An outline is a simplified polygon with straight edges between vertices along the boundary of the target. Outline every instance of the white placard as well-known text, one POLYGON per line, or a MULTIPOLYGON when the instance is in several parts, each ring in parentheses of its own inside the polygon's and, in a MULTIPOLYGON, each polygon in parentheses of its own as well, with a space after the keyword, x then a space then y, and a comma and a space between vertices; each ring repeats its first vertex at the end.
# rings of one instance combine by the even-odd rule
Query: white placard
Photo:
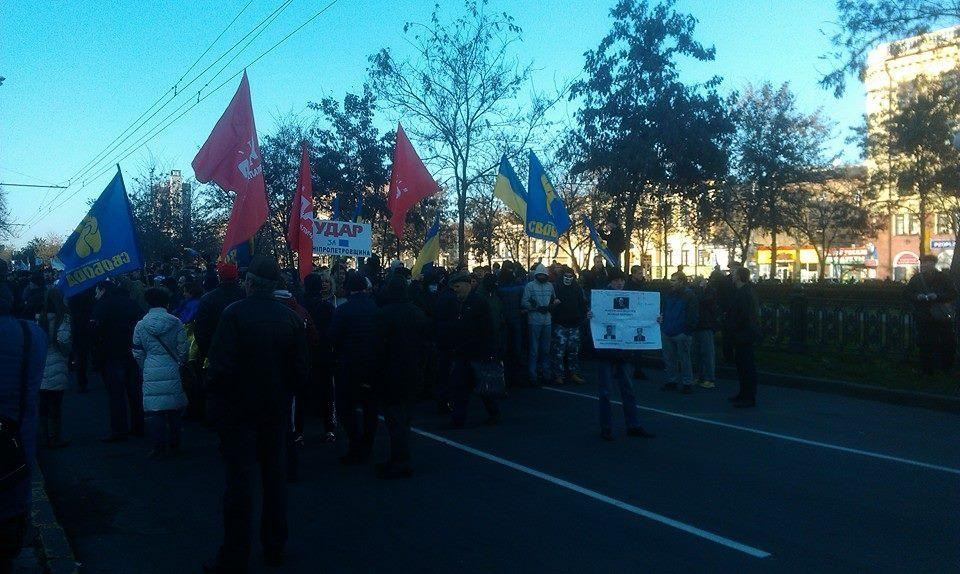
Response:
POLYGON ((338 221, 314 220, 313 250, 315 254, 360 257, 370 257, 372 253, 372 232, 370 223, 361 223, 338 221))
POLYGON ((657 318, 660 314, 660 294, 656 292, 648 292, 609 290, 592 290, 591 295, 591 306, 592 318, 590 324, 595 349, 643 350, 656 350, 662 348, 661 333, 657 318))

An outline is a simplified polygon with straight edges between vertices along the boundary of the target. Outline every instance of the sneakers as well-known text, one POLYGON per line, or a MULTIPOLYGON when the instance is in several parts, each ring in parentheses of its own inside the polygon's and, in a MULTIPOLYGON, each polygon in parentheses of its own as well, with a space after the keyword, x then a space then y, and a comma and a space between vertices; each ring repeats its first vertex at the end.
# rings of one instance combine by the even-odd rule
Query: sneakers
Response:
POLYGON ((677 383, 665 383, 665 384, 661 386, 661 391, 668 391, 677 390, 678 386, 677 383))
POLYGON ((577 373, 573 373, 570 378, 572 382, 578 385, 582 385, 586 382, 585 379, 578 374, 577 373))
POLYGON ((716 388, 716 386, 714 382, 705 380, 699 383, 699 387, 706 389, 712 389, 716 388))
POLYGON ((655 438, 656 435, 647 431, 642 427, 627 428, 627 435, 632 437, 649 438, 655 438))

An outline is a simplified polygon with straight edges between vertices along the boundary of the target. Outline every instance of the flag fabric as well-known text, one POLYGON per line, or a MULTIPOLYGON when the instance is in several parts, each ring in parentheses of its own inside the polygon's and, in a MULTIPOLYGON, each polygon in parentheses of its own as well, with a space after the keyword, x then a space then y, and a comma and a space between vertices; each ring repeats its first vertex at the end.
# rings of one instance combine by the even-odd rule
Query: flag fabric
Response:
POLYGON ((352 221, 355 222, 361 222, 362 211, 363 207, 363 197, 362 192, 358 197, 358 198, 354 214, 352 221))
POLYGON ((619 268, 619 262, 610 250, 603 243, 590 219, 586 216, 583 216, 583 221, 587 228, 591 238, 599 253, 612 268, 619 268))
POLYGON ((535 154, 531 151, 529 155, 529 170, 527 204, 525 223, 527 236, 554 242, 558 242, 559 236, 569 229, 571 222, 562 199, 558 196, 544 169, 535 154))
POLYGON ((239 270, 244 270, 250 266, 255 250, 253 237, 250 240, 239 243, 229 250, 225 255, 221 257, 222 261, 235 264, 239 270))
POLYGON ((405 217, 410 208, 423 199, 439 191, 439 187, 417 154, 400 124, 398 123, 392 169, 387 201, 387 206, 391 214, 391 225, 397 237, 402 239, 405 223, 405 217))
POLYGON ((94 286, 100 281, 109 277, 123 274, 141 268, 142 264, 129 202, 119 167, 117 174, 95 202, 76 229, 64 243, 56 257, 58 267, 62 265, 60 283, 64 296, 69 297, 94 286))
POLYGON ((339 196, 338 194, 334 196, 331 204, 332 214, 331 220, 335 221, 340 221, 341 210, 340 207, 339 196))
POLYGON ((243 77, 236 93, 192 163, 197 179, 201 182, 213 181, 223 189, 236 193, 221 253, 221 258, 235 246, 250 239, 267 219, 268 209, 262 165, 246 72, 243 77))
POLYGON ((494 195, 502 201, 523 220, 526 221, 527 199, 527 193, 516 174, 505 153, 501 159, 494 189, 494 195))
POLYGON ((439 238, 439 212, 438 212, 432 225, 427 231, 424 244, 416 259, 411 271, 411 277, 416 278, 422 273, 424 267, 428 264, 437 260, 439 256, 440 249, 439 238))
POLYGON ((312 267, 314 216, 311 175, 308 151, 306 141, 301 144, 301 159, 298 184, 291 206, 291 211, 287 234, 287 239, 292 251, 298 254, 298 265, 301 281, 312 272, 312 267))

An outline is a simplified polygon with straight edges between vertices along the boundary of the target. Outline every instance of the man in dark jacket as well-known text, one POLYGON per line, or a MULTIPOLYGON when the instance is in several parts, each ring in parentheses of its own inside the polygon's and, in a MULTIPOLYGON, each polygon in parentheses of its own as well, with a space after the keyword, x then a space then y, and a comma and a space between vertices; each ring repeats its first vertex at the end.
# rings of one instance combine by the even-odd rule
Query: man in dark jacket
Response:
POLYGON ((509 386, 522 386, 529 383, 526 378, 523 344, 524 317, 521 302, 522 295, 525 287, 525 282, 519 279, 515 274, 515 269, 511 262, 505 262, 498 275, 497 295, 500 301, 505 327, 505 353, 504 358, 506 381, 509 386))
POLYGON ((555 282, 555 292, 559 303, 553 310, 554 336, 553 344, 554 362, 553 370, 555 378, 554 383, 561 386, 567 377, 578 385, 585 382, 579 373, 580 331, 588 311, 586 298, 581 287, 576 281, 573 270, 568 267, 564 267, 559 281, 555 282))
MULTIPOLYGON (((452 314, 443 318, 449 325, 449 341, 452 360, 451 371, 451 383, 453 395, 453 410, 450 429, 464 428, 471 394, 476 385, 476 381, 471 362, 492 360, 496 350, 492 347, 493 327, 488 302, 474 290, 471 283, 471 276, 465 272, 459 272, 450 277, 449 284, 456 297, 455 305, 443 309, 445 314, 452 314)), ((502 416, 496 398, 481 397, 488 414, 487 424, 497 424, 502 416)))
POLYGON ((698 323, 699 311, 698 303, 695 295, 688 285, 688 278, 680 271, 671 276, 669 289, 662 302, 661 326, 663 343, 663 356, 666 367, 667 381, 661 390, 675 390, 680 386, 681 392, 688 394, 692 392, 693 380, 691 358, 692 335, 698 323))
POLYGON ((142 398, 142 384, 139 371, 132 354, 133 331, 136 323, 144 316, 140 309, 123 288, 108 280, 100 283, 96 288, 96 302, 92 315, 92 328, 94 336, 93 351, 95 369, 101 374, 108 392, 110 409, 111 431, 103 442, 121 442, 127 440, 128 432, 136 436, 144 436, 144 416, 142 398))
POLYGON ((729 400, 737 407, 756 407, 757 373, 755 361, 754 346, 760 340, 759 306, 755 291, 750 280, 750 270, 744 267, 737 267, 734 277, 734 283, 736 290, 729 313, 728 319, 733 341, 735 362, 740 384, 739 392, 729 400))
POLYGON ((630 271, 630 275, 624 288, 629 291, 642 291, 646 290, 646 284, 647 282, 641 265, 633 265, 630 271))
POLYGON ((914 307, 914 321, 916 326, 922 374, 932 376, 938 367, 948 372, 954 364, 956 343, 954 330, 956 314, 954 303, 957 297, 957 291, 948 275, 936 269, 937 257, 933 255, 926 255, 920 258, 920 272, 913 276, 908 283, 905 294, 914 307), (939 355, 939 362, 935 361, 935 355, 939 355))
POLYGON ((14 296, 7 286, 0 283, 0 417, 17 426, 16 434, 25 453, 28 466, 22 477, 9 487, 0 491, 0 572, 9 572, 12 560, 20 553, 30 520, 31 494, 31 473, 36 451, 38 394, 43 373, 47 346, 47 337, 34 322, 18 320, 12 315, 14 296))
POLYGON ((335 430, 333 373, 332 364, 333 359, 332 344, 329 333, 335 309, 332 303, 335 299, 333 281, 328 273, 320 274, 313 273, 304 279, 305 298, 304 306, 311 316, 319 338, 319 342, 316 352, 311 355, 312 371, 312 381, 305 393, 306 407, 309 412, 318 413, 323 419, 326 442, 334 442, 336 438, 335 430))
POLYGON ((736 271, 743 266, 738 261, 731 261, 728 265, 728 274, 720 279, 718 283, 717 299, 721 323, 721 338, 723 357, 727 363, 735 363, 735 347, 732 309, 737 291, 735 284, 736 271))
POLYGON ((385 479, 404 478, 411 476, 409 443, 412 407, 417 392, 422 382, 427 320, 425 314, 408 299, 406 281, 400 276, 395 275, 388 279, 382 292, 384 305, 376 314, 376 361, 379 371, 376 375, 376 389, 390 440, 390 459, 377 467, 378 476, 385 479))
POLYGON ((696 291, 699 309, 698 322, 693 334, 693 345, 692 352, 694 367, 699 378, 699 386, 706 389, 715 389, 716 371, 715 345, 714 334, 718 325, 717 289, 720 279, 712 276, 710 280, 705 282, 701 279, 696 291))
POLYGON ((254 473, 259 465, 263 498, 260 533, 265 560, 269 565, 280 566, 287 537, 285 446, 291 416, 290 395, 298 391, 297 386, 309 378, 309 360, 304 323, 294 312, 272 296, 281 274, 276 262, 272 257, 258 256, 251 261, 244 284, 248 297, 231 305, 223 312, 209 352, 211 410, 219 431, 221 453, 226 469, 226 485, 223 504, 225 537, 216 561, 203 567, 207 572, 228 573, 247 571, 251 542, 254 473))
POLYGON ((605 241, 607 249, 612 253, 619 266, 622 253, 628 248, 629 243, 624 231, 614 217, 610 216, 598 231, 599 236, 605 241))
POLYGON ((348 452, 339 460, 344 464, 364 464, 371 454, 378 422, 378 416, 373 388, 373 379, 376 373, 375 364, 376 323, 377 306, 373 297, 367 292, 367 281, 361 274, 353 273, 346 278, 345 288, 349 294, 347 301, 336 308, 330 328, 330 337, 333 344, 337 411, 348 438, 348 452), (357 418, 357 409, 362 409, 362 427, 357 418))
POLYGON ((89 381, 88 370, 90 366, 90 359, 93 335, 91 327, 92 314, 95 302, 95 294, 93 289, 88 289, 68 298, 68 304, 70 312, 71 340, 71 366, 75 374, 79 392, 83 393, 87 392, 89 381))

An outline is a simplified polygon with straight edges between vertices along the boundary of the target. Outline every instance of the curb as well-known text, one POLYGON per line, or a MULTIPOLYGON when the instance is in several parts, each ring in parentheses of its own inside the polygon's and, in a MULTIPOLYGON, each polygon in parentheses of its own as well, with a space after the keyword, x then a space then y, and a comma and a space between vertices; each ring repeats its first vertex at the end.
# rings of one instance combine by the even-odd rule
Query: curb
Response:
POLYGON ((44 568, 44 572, 51 574, 79 574, 76 560, 65 533, 63 529, 57 520, 45 488, 45 480, 39 465, 35 461, 33 466, 32 493, 32 525, 36 530, 39 543, 39 559, 44 568))
MULTIPOLYGON (((817 392, 835 394, 887 403, 955 413, 960 413, 960 397, 955 397, 930 393, 886 388, 844 381, 762 371, 758 371, 760 385, 767 385, 805 390, 817 392)), ((736 381, 737 375, 734 367, 720 366, 717 371, 725 378, 736 381)))

